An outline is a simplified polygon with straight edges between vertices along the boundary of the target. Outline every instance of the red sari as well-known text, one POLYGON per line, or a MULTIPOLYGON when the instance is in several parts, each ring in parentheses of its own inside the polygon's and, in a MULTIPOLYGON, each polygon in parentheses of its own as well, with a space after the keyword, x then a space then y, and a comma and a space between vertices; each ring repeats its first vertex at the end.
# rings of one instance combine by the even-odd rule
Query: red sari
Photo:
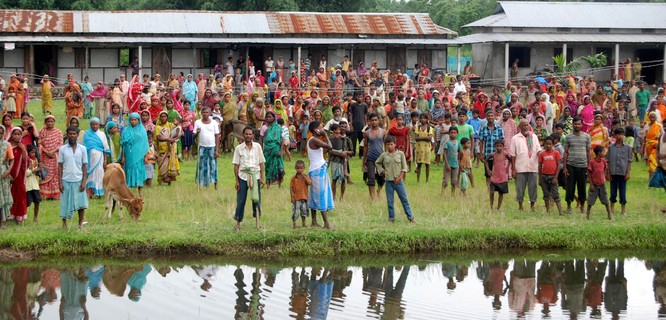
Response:
POLYGON ((11 148, 14 155, 14 160, 12 168, 10 169, 11 175, 14 179, 11 185, 11 191, 13 200, 13 204, 10 210, 10 218, 20 222, 24 221, 27 215, 27 194, 25 184, 25 179, 28 162, 27 153, 21 148, 22 142, 18 145, 11 148))
POLYGON ((405 126, 398 128, 397 126, 389 129, 389 134, 395 137, 396 141, 396 149, 402 151, 405 155, 407 161, 411 161, 411 156, 410 137, 409 128, 405 126))
POLYGON ((63 145, 63 135, 60 129, 54 127, 53 129, 48 130, 44 127, 40 132, 39 146, 42 162, 42 163, 48 171, 48 173, 44 180, 40 181, 40 193, 43 199, 60 199, 60 180, 58 177, 58 171, 57 156, 59 147, 63 145), (45 152, 56 153, 52 159, 46 156, 45 152))

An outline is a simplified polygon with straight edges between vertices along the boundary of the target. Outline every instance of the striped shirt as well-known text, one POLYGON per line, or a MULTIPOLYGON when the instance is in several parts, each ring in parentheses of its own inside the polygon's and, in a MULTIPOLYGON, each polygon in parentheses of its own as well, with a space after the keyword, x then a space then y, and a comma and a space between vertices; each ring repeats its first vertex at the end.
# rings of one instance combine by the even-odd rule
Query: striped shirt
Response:
POLYGON ((591 140, 590 136, 586 133, 581 131, 579 134, 572 133, 567 135, 563 145, 566 151, 568 149, 567 165, 579 168, 587 168, 588 164, 587 155, 588 155, 588 151, 591 146, 591 140))
POLYGON ((494 125, 492 130, 486 126, 482 127, 479 131, 479 135, 478 139, 484 142, 484 157, 487 157, 495 151, 495 147, 494 145, 496 140, 504 139, 504 131, 502 127, 495 124, 494 125))

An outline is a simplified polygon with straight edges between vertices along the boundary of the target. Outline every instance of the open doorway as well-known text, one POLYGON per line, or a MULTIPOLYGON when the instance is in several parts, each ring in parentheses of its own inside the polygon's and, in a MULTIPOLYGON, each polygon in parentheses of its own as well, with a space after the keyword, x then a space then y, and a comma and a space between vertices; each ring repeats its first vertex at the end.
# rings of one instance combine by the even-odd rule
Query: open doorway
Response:
MULTIPOLYGON (((253 63, 255 68, 254 68, 256 73, 256 71, 264 70, 264 63, 265 59, 267 56, 265 55, 264 48, 260 47, 249 47, 249 57, 253 63)), ((267 77, 267 74, 263 76, 267 77)))
POLYGON ((642 80, 649 84, 654 84, 661 80, 662 81, 666 80, 666 79, 660 79, 664 67, 663 62, 656 62, 663 59, 664 53, 662 49, 652 48, 648 49, 638 49, 637 48, 635 58, 631 61, 635 62, 638 57, 642 65, 641 76, 642 80))
POLYGON ((37 75, 30 78, 34 79, 34 84, 38 84, 41 80, 41 76, 48 74, 52 78, 54 82, 58 81, 56 72, 57 68, 57 46, 43 46, 34 46, 34 68, 33 73, 37 75))

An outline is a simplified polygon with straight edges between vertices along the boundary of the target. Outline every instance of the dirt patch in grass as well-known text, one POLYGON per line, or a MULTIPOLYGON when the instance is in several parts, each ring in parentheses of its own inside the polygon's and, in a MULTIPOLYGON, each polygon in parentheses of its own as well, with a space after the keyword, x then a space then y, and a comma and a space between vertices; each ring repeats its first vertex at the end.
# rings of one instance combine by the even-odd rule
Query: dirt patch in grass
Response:
POLYGON ((33 255, 29 253, 14 250, 10 249, 0 249, 0 263, 24 262, 33 260, 33 255))

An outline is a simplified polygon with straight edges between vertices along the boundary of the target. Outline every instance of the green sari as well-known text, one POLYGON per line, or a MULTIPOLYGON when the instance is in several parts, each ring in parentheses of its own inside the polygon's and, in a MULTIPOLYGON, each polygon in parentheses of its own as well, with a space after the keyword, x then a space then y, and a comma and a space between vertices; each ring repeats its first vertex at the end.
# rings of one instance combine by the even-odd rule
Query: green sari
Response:
POLYGON ((277 121, 274 121, 265 132, 263 142, 264 146, 263 147, 264 156, 266 161, 265 166, 265 172, 267 183, 281 182, 285 174, 284 167, 284 162, 280 152, 282 145, 282 130, 277 121))

